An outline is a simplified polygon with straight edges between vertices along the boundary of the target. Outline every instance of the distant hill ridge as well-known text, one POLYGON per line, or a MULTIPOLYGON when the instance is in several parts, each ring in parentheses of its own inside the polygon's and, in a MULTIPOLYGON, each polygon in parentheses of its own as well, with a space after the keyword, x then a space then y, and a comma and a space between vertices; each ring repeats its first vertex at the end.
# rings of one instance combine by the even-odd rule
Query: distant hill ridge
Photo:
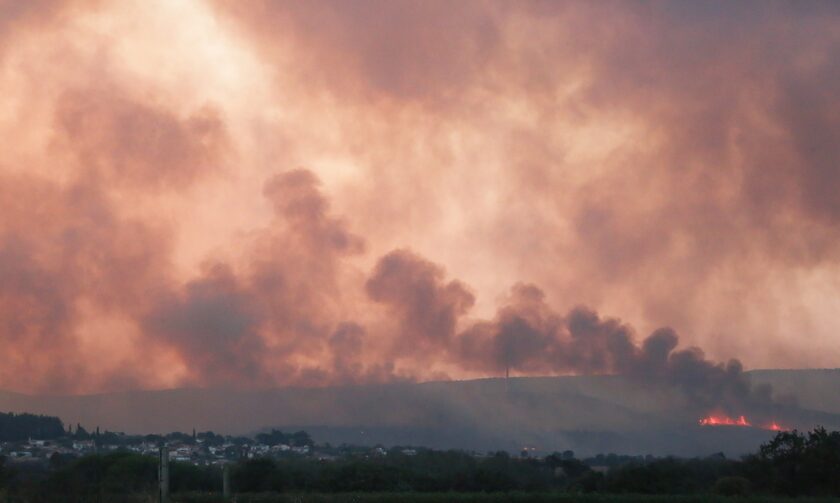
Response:
MULTIPOLYGON (((76 396, 36 396, 0 391, 0 410, 55 415, 65 421, 132 433, 204 430, 243 435, 270 427, 307 429, 317 441, 364 443, 409 444, 486 450, 500 448, 516 451, 527 444, 546 451, 570 448, 580 453, 613 452, 693 455, 721 451, 736 454, 753 450, 757 443, 769 436, 766 432, 699 428, 693 418, 685 418, 685 400, 674 387, 645 385, 619 376, 563 376, 549 377, 488 378, 475 380, 318 388, 288 388, 248 391, 217 389, 181 389, 150 391, 132 391, 76 396)), ((756 383, 770 383, 777 392, 796 395, 806 420, 840 429, 840 369, 751 370, 749 374, 756 383)))

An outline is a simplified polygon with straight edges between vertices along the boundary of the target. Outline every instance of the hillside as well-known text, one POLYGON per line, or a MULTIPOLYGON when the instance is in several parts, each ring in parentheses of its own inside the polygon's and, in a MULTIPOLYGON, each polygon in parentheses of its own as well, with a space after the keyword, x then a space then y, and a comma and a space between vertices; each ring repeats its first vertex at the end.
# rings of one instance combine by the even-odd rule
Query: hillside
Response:
MULTIPOLYGON (((135 433, 206 430, 228 433, 248 433, 268 427, 305 428, 319 441, 358 443, 408 444, 484 450, 502 448, 516 451, 527 445, 542 451, 572 449, 582 454, 605 452, 695 455, 722 451, 733 456, 751 450, 772 433, 756 429, 699 427, 678 391, 668 387, 651 387, 616 376, 565 376, 378 385, 324 388, 292 388, 252 391, 213 389, 183 389, 156 391, 137 391, 77 396, 33 396, 5 392, 0 394, 0 410, 57 415, 67 423, 135 433)), ((840 428, 840 370, 764 370, 751 372, 755 381, 771 383, 781 392, 798 395, 800 407, 790 411, 800 428, 820 424, 840 428)))
POLYGON ((794 396, 801 406, 811 409, 840 414, 840 369, 790 369, 788 370, 756 370, 749 372, 754 382, 761 383, 767 383, 773 386, 775 392, 794 396))

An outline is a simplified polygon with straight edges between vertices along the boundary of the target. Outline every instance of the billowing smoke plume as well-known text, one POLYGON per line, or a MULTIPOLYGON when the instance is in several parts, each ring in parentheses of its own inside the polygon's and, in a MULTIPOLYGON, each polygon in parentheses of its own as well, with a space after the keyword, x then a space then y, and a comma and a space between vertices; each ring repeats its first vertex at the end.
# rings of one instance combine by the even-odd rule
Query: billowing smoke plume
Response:
POLYGON ((645 381, 674 384, 684 391, 692 406, 702 410, 717 408, 735 411, 771 405, 770 389, 752 387, 738 360, 716 363, 706 359, 702 350, 696 347, 678 348, 680 338, 671 328, 660 328, 638 342, 633 329, 616 319, 602 318, 593 310, 583 307, 574 308, 564 315, 557 314, 545 303, 542 292, 533 285, 518 285, 513 288, 510 304, 502 308, 493 322, 479 322, 466 330, 459 341, 459 355, 466 366, 474 365, 486 371, 504 369, 529 374, 535 371, 548 374, 618 374, 645 381))
POLYGON ((450 345, 460 316, 464 315, 473 305, 474 297, 464 285, 456 280, 444 282, 442 268, 407 250, 394 250, 380 259, 365 286, 369 298, 388 306, 389 310, 399 321, 396 340, 404 353, 412 353, 445 349, 450 345))
POLYGON ((300 382, 314 384, 338 379, 333 372, 345 377, 349 373, 364 375, 365 369, 358 364, 357 355, 362 349, 364 328, 341 318, 342 292, 342 258, 363 251, 363 241, 348 230, 342 221, 329 215, 328 203, 319 190, 319 181, 309 170, 297 169, 278 174, 265 181, 263 192, 276 213, 269 226, 256 232, 241 243, 245 266, 238 268, 225 261, 209 262, 200 276, 158 298, 142 318, 143 332, 177 351, 185 367, 185 378, 190 382, 235 385, 286 384, 300 382), (320 363, 325 351, 333 354, 331 364, 320 363))
POLYGON ((696 408, 760 408, 771 402, 770 390, 752 388, 738 361, 716 362, 737 354, 750 366, 835 366, 840 353, 835 332, 840 254, 838 86, 837 4, 601 4, 589 2, 417 1, 344 0, 233 2, 101 2, 82 0, 0 1, 0 139, 0 342, 5 350, 0 387, 23 391, 82 392, 143 387, 315 385, 538 374, 622 374, 645 382, 675 384, 696 408))
POLYGON ((684 392, 694 412, 715 409, 728 411, 761 410, 774 405, 770 388, 765 386, 753 387, 738 360, 719 363, 708 360, 700 348, 678 348, 680 338, 672 328, 660 328, 638 342, 632 328, 616 319, 602 318, 590 308, 578 307, 563 315, 558 314, 546 303, 543 292, 534 285, 518 284, 513 287, 507 303, 500 308, 494 320, 473 322, 460 333, 455 333, 456 315, 463 314, 473 299, 458 281, 445 282, 441 269, 402 249, 381 258, 367 286, 373 299, 387 304, 400 321, 400 335, 409 339, 412 347, 426 347, 427 341, 432 340, 440 358, 452 359, 461 367, 491 375, 507 374, 512 371, 522 374, 618 374, 644 381, 673 384, 684 392), (377 287, 383 283, 387 284, 387 289, 377 287))

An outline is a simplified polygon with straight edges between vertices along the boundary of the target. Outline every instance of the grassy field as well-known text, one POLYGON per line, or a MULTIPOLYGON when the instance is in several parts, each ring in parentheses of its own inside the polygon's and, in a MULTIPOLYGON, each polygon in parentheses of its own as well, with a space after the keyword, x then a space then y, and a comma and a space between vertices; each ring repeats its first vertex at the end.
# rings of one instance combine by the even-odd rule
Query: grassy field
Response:
MULTIPOLYGON (((673 495, 659 496, 637 495, 579 495, 557 494, 509 493, 353 493, 351 494, 300 494, 296 495, 262 494, 239 495, 235 498, 236 503, 384 503, 388 502, 431 503, 453 502, 458 503, 628 503, 711 503, 723 502, 754 503, 794 502, 801 503, 837 503, 838 499, 826 498, 787 498, 758 496, 730 498, 710 495, 673 495)), ((221 496, 205 495, 177 495, 172 498, 172 503, 227 503, 221 496)))
MULTIPOLYGON (((839 503, 840 499, 834 498, 792 498, 759 496, 737 497, 726 497, 711 495, 576 495, 559 493, 356 493, 334 494, 280 494, 276 493, 254 494, 240 494, 232 499, 226 499, 217 494, 180 493, 171 496, 170 503, 382 503, 395 502, 420 503, 634 503, 839 503)), ((58 498, 51 497, 47 499, 6 496, 0 499, 4 503, 157 503, 157 494, 113 495, 105 495, 98 496, 58 498)))

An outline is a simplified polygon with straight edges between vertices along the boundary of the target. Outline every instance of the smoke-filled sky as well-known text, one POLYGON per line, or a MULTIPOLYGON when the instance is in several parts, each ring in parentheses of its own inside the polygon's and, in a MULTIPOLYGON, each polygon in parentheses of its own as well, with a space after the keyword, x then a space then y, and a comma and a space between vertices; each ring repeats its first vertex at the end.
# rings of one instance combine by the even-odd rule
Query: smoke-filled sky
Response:
POLYGON ((840 88, 840 5, 835 2, 697 2, 403 1, 0 0, 0 302, 0 388, 29 392, 71 393, 162 387, 315 385, 533 374, 628 373, 673 380, 695 394, 698 371, 709 385, 741 373, 736 357, 747 367, 836 367, 840 354, 840 88))

